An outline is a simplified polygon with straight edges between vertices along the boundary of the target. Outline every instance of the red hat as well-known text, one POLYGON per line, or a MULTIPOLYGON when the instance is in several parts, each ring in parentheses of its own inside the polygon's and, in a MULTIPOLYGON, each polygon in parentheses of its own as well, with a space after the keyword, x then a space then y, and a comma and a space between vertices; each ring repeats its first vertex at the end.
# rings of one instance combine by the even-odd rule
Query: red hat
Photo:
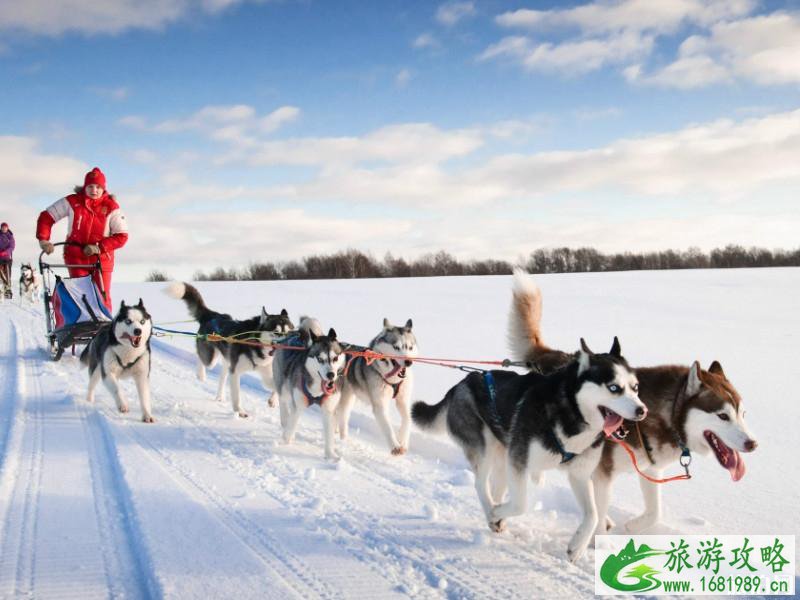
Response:
POLYGON ((86 174, 84 182, 84 187, 85 187, 91 184, 95 184, 100 186, 104 189, 106 189, 106 178, 102 171, 96 167, 86 174))
POLYGON ((8 224, 5 222, 1 223, 0 222, 0 227, 4 227, 2 226, 8 227, 8 224))

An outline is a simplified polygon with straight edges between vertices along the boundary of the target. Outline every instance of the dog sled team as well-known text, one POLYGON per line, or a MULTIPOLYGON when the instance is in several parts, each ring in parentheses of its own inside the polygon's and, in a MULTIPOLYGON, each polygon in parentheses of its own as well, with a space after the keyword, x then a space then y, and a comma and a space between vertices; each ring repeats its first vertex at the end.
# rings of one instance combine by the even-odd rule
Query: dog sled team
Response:
MULTIPOLYGON (((206 370, 223 361, 217 399, 223 401, 227 390, 234 413, 246 418, 240 392, 241 375, 255 370, 271 393, 270 405, 279 405, 283 443, 292 443, 302 411, 317 403, 323 422, 324 454, 327 459, 338 460, 335 439, 347 439, 349 414, 358 396, 369 403, 392 455, 408 452, 411 420, 422 430, 447 432, 462 449, 474 474, 477 496, 491 531, 502 532, 508 520, 526 512, 528 479, 540 485, 547 470, 564 470, 584 516, 566 548, 569 560, 578 561, 596 534, 605 533, 615 526, 607 514, 614 478, 634 467, 617 440, 635 431, 625 439, 647 478, 639 477, 645 511, 623 526, 628 533, 644 532, 662 517, 659 480, 665 472, 679 467, 686 456, 712 453, 735 482, 742 478, 746 469, 741 454, 754 451, 758 445, 745 422, 741 398, 717 361, 704 370, 699 364, 631 367, 616 336, 607 352, 593 352, 583 339, 575 353, 548 348, 541 336, 542 297, 528 274, 515 272, 508 333, 514 360, 524 361, 531 369, 525 373, 502 370, 470 373, 447 392, 438 404, 412 403, 413 361, 419 355, 411 319, 399 327, 386 321, 367 347, 382 357, 372 361, 360 351, 348 357, 349 345, 339 340, 333 327, 326 334, 318 321, 303 315, 296 328, 285 309, 273 314, 262 308, 260 315, 243 321, 208 308, 198 290, 188 283, 171 283, 166 291, 172 297, 183 301, 199 325, 196 343, 199 379, 205 379, 206 370), (401 416, 400 429, 395 431, 387 416, 393 404, 401 416), (217 341, 207 338, 211 333, 221 336, 217 341)), ((153 422, 149 390, 151 318, 141 300, 135 306, 122 303, 110 326, 95 337, 80 357, 91 373, 87 400, 93 401, 96 385, 102 380, 123 413, 129 408, 117 382, 125 376, 135 379, 144 422, 153 422)))
MULTIPOLYGON (((182 302, 199 325, 196 343, 199 379, 204 380, 208 369, 223 361, 216 397, 221 402, 228 393, 234 414, 248 417, 241 400, 241 376, 256 371, 270 392, 269 405, 279 407, 283 443, 292 443, 303 411, 316 403, 322 418, 325 458, 337 461, 336 437, 346 440, 350 415, 357 397, 368 402, 392 455, 408 453, 412 419, 421 430, 446 431, 461 448, 475 476, 475 488, 489 528, 502 532, 508 520, 526 511, 528 479, 540 485, 547 470, 563 469, 584 515, 566 550, 571 561, 579 560, 594 536, 614 528, 607 511, 615 477, 634 468, 626 453, 630 451, 642 470, 643 513, 623 526, 629 533, 643 532, 662 518, 659 482, 665 473, 682 465, 694 454, 713 454, 736 482, 746 474, 742 455, 758 447, 745 422, 741 398, 716 360, 703 370, 700 364, 639 367, 629 365, 615 336, 608 352, 593 352, 583 339, 575 352, 547 347, 541 335, 542 297, 529 275, 516 271, 507 331, 513 359, 528 366, 527 373, 499 370, 469 373, 434 405, 413 401, 413 364, 419 353, 411 319, 401 326, 385 321, 365 348, 343 343, 332 327, 326 333, 318 320, 302 315, 296 326, 285 309, 240 320, 208 308, 196 287, 174 281, 165 291, 182 302), (388 416, 393 405, 401 417, 399 429, 393 427, 388 416)), ((149 386, 153 321, 141 299, 134 305, 123 303, 111 318, 110 284, 115 251, 127 241, 125 217, 105 188, 105 176, 97 167, 85 176, 84 186, 41 212, 36 232, 43 253, 53 253, 50 230, 54 222, 68 216, 71 228, 63 252, 71 277, 86 276, 101 291, 94 311, 109 314, 79 358, 89 371, 88 401, 93 401, 99 382, 108 389, 121 413, 129 412, 128 402, 118 382, 124 378, 134 379, 144 423, 154 423, 149 386)), ((41 281, 28 263, 21 268, 20 294, 33 302, 42 291, 41 281)), ((0 232, 4 293, 8 294, 13 236, 4 223, 0 232)))

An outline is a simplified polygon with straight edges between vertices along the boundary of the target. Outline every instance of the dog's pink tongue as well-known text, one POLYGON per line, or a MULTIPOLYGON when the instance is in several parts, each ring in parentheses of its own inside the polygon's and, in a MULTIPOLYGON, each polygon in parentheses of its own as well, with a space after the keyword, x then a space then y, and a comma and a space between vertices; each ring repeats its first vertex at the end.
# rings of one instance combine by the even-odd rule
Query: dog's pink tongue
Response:
POLYGON ((738 451, 731 449, 731 454, 725 465, 729 471, 734 482, 738 482, 744 475, 746 470, 744 462, 738 451))
POLYGON ((622 425, 623 419, 620 415, 609 411, 606 415, 604 421, 603 429, 605 436, 609 436, 612 434, 622 425))

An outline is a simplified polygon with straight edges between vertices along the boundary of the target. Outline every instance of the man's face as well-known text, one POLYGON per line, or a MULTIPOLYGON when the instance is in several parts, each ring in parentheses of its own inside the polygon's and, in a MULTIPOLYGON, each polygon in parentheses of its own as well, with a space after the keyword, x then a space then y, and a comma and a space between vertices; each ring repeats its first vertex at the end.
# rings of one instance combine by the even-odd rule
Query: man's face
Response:
POLYGON ((3 225, 0 227, 0 231, 2 231, 2 233, 6 233, 8 231, 8 227, 7 225, 3 225))
POLYGON ((97 199, 101 197, 103 193, 103 189, 102 186, 95 184, 90 184, 85 187, 86 196, 92 199, 97 199))

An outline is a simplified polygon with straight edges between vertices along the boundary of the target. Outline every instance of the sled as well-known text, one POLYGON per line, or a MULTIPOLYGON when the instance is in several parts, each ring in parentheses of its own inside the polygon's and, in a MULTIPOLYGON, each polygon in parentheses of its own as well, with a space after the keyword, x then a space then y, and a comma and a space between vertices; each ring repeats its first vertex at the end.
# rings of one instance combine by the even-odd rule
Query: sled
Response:
MULTIPOLYGON (((104 302, 105 294, 102 283, 102 269, 99 256, 95 264, 81 265, 48 263, 44 261, 45 253, 41 252, 39 258, 39 269, 42 281, 44 306, 49 354, 54 361, 60 360, 66 348, 71 347, 74 356, 76 345, 89 343, 98 332, 110 323, 112 317, 104 302), (89 275, 78 277, 70 277, 59 275, 56 269, 80 268, 90 271, 89 275), (100 287, 96 285, 91 277, 95 272, 99 273, 100 287)), ((54 246, 62 246, 69 243, 55 243, 54 246)))

